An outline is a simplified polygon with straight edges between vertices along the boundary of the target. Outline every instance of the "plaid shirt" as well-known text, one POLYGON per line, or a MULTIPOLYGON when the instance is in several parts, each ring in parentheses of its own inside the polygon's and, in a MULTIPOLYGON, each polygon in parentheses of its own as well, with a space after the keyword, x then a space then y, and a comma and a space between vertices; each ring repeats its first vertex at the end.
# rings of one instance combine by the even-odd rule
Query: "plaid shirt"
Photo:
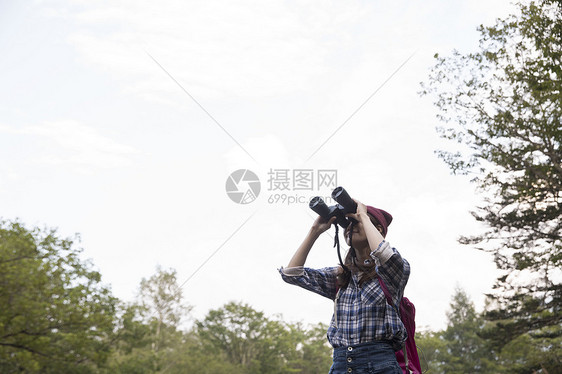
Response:
POLYGON ((314 269, 302 267, 286 268, 279 269, 282 277, 287 283, 293 284, 334 300, 334 313, 327 334, 328 340, 334 348, 381 340, 391 341, 395 350, 400 350, 407 337, 406 330, 397 313, 397 309, 410 273, 410 264, 402 258, 395 248, 391 248, 388 242, 383 241, 375 253, 378 265, 377 270, 392 296, 393 306, 389 305, 377 278, 372 279, 359 287, 359 274, 353 274, 347 288, 338 291, 336 281, 337 267, 314 269))

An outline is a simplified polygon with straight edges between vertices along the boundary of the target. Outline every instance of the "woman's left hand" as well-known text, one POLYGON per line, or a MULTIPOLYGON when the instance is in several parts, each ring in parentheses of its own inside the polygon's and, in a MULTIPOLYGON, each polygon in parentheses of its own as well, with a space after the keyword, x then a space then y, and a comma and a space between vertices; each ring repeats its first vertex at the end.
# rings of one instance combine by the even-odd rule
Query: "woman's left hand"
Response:
POLYGON ((354 200, 357 204, 357 210, 356 212, 358 215, 362 213, 367 213, 367 209, 365 205, 359 201, 354 199, 354 200))
POLYGON ((359 201, 355 199, 352 200, 355 201, 357 205, 357 208, 355 213, 350 213, 345 216, 350 217, 351 217, 357 220, 359 220, 362 213, 367 213, 367 209, 365 205, 359 201))

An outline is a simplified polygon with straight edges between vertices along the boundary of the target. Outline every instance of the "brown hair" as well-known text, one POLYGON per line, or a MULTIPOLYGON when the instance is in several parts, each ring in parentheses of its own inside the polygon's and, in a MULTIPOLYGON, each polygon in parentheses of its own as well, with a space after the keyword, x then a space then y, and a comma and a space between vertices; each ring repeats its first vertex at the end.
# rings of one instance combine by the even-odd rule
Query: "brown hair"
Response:
MULTIPOLYGON (((374 261, 370 264, 358 264, 354 255, 354 249, 350 248, 346 256, 344 263, 345 266, 342 273, 337 277, 337 281, 339 288, 344 289, 347 287, 351 279, 351 271, 362 272, 359 282, 360 287, 366 282, 378 277, 374 261)), ((369 213, 368 214, 370 219, 379 232, 383 233, 381 224, 369 213)))

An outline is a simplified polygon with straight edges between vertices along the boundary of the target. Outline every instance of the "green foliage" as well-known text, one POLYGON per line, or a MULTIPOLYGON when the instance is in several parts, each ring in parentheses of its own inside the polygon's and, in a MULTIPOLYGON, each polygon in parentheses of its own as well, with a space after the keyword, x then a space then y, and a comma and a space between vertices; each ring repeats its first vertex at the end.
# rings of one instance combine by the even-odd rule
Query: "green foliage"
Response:
POLYGON ((123 308, 118 323, 118 338, 109 365, 111 373, 131 374, 160 373, 183 373, 187 372, 215 374, 226 373, 232 374, 323 373, 327 372, 331 364, 331 348, 327 345, 326 334, 327 326, 321 325, 305 328, 298 324, 290 324, 278 319, 271 319, 246 304, 231 302, 218 309, 209 311, 204 320, 196 321, 193 330, 182 329, 180 321, 187 318, 190 308, 183 305, 181 290, 178 286, 175 271, 158 268, 156 274, 141 281, 138 302, 123 308))
POLYGON ((331 348, 327 346, 325 334, 327 327, 322 325, 306 330, 299 324, 288 324, 281 321, 268 319, 264 315, 245 304, 231 302, 217 310, 212 310, 203 321, 197 322, 197 332, 202 344, 207 350, 216 352, 227 361, 245 373, 308 373, 327 372, 331 364, 331 348))
POLYGON ((453 297, 448 314, 448 324, 445 331, 417 333, 416 338, 423 370, 436 374, 465 373, 555 373, 560 365, 558 359, 561 353, 562 346, 560 326, 550 326, 531 332, 520 334, 510 339, 508 343, 499 347, 496 341, 503 340, 501 331, 508 332, 511 328, 511 320, 506 321, 501 330, 498 329, 497 321, 491 322, 485 320, 481 314, 476 313, 472 302, 463 290, 457 289, 453 297), (545 352, 550 352, 547 358, 545 352))
POLYGON ((158 373, 165 369, 169 372, 179 362, 183 362, 179 356, 186 353, 187 348, 194 345, 189 339, 189 335, 183 332, 180 327, 180 323, 188 314, 191 308, 184 305, 182 301, 182 293, 177 283, 176 271, 172 269, 168 270, 157 267, 156 273, 148 279, 143 278, 140 284, 138 302, 125 307, 120 320, 118 332, 119 339, 116 344, 116 351, 111 360, 112 373, 158 373))
POLYGON ((0 373, 22 372, 36 373, 91 373, 103 366, 111 350, 116 299, 112 297, 108 288, 102 285, 100 273, 92 270, 89 263, 81 261, 73 239, 59 239, 55 230, 27 229, 19 222, 2 222, 0 224, 0 310, 0 373))
POLYGON ((165 270, 159 267, 154 275, 141 281, 137 302, 126 305, 111 296, 109 289, 101 284, 101 275, 91 269, 91 264, 80 260, 80 250, 75 248, 75 240, 59 238, 55 230, 27 229, 18 222, 0 222, 0 351, 0 373, 119 373, 123 374, 184 373, 189 372, 206 374, 289 373, 326 373, 331 365, 331 349, 327 344, 325 334, 327 327, 322 325, 305 328, 299 324, 290 324, 278 319, 272 319, 244 304, 230 303, 219 309, 210 311, 202 321, 196 321, 196 328, 189 330, 182 324, 191 309, 184 304, 175 270, 165 270))
POLYGON ((524 373, 535 372, 554 373, 561 368, 560 356, 562 358, 562 337, 561 326, 549 326, 527 333, 521 334, 504 346, 500 356, 505 366, 509 368, 509 373, 524 373), (550 353, 545 356, 545 352, 550 353))
MULTIPOLYGON (((129 304, 119 303, 100 282, 100 274, 92 270, 89 263, 81 261, 73 240, 59 238, 54 230, 27 229, 17 222, 9 223, 3 222, 0 226, 0 338, 0 372, 138 374, 168 373, 235 374, 327 373, 332 363, 331 350, 326 338, 327 325, 304 326, 300 323, 289 323, 278 317, 270 318, 246 304, 231 302, 207 314, 189 329, 181 322, 187 320, 191 308, 185 305, 175 270, 158 268, 155 275, 141 280, 137 302, 129 304)), ((423 367, 434 373, 526 373, 530 370, 554 372, 560 355, 561 340, 560 326, 545 326, 510 337, 508 343, 499 348, 496 341, 507 339, 501 334, 511 334, 518 322, 512 319, 497 319, 493 323, 487 322, 475 312, 473 304, 462 290, 457 290, 451 304, 446 331, 418 333, 417 339, 423 367), (554 352, 546 360, 544 352, 554 352)), ((536 307, 536 300, 530 298, 523 303, 530 308, 536 307)), ((540 318, 555 318, 550 311, 543 311, 540 318)))
POLYGON ((425 332, 416 332, 415 339, 420 359, 421 367, 423 372, 440 373, 444 373, 443 368, 445 356, 447 352, 447 342, 444 340, 442 331, 437 332, 427 331, 425 332))
POLYGON ((496 364, 496 358, 491 350, 489 349, 488 344, 479 334, 485 324, 484 320, 476 313, 473 303, 465 292, 461 289, 457 287, 453 298, 448 315, 448 325, 442 336, 447 343, 447 350, 442 367, 446 373, 489 373, 498 372, 498 368, 496 364))
POLYGON ((562 324, 562 287, 560 283, 562 263, 562 152, 560 146, 562 139, 562 1, 545 1, 519 4, 520 13, 498 21, 494 26, 478 28, 481 35, 480 47, 477 52, 465 54, 456 51, 449 57, 436 57, 436 63, 422 93, 435 95, 440 119, 448 126, 439 128, 441 136, 456 143, 462 150, 437 152, 454 173, 472 174, 484 197, 485 204, 473 213, 474 217, 488 226, 489 230, 482 235, 461 238, 462 243, 475 245, 493 254, 496 266, 504 272, 497 280, 490 302, 486 319, 492 322, 484 335, 492 341, 498 353, 521 341, 534 345, 523 354, 538 355, 529 359, 527 368, 519 359, 512 361, 505 358, 504 364, 523 371, 544 370, 549 372, 562 365, 559 347, 561 329, 551 329, 562 324), (542 335, 546 328, 548 343, 532 338, 536 334, 542 335))
POLYGON ((320 323, 319 324, 305 328, 298 324, 292 329, 297 331, 296 339, 298 340, 296 353, 298 354, 297 360, 293 361, 297 373, 306 373, 315 374, 326 373, 332 365, 332 349, 327 342, 326 333, 328 326, 324 324, 320 323))
POLYGON ((479 335, 485 326, 485 321, 476 313, 473 303, 463 289, 457 288, 451 302, 448 317, 448 324, 445 331, 420 333, 415 338, 421 354, 422 368, 434 373, 460 374, 469 373, 501 373, 501 368, 498 364, 498 358, 490 348, 488 342, 479 335))

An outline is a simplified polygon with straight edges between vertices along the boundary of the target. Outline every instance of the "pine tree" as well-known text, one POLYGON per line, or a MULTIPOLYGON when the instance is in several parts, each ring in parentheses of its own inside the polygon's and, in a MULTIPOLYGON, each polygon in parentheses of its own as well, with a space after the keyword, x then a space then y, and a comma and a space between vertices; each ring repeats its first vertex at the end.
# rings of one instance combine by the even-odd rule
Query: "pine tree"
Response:
POLYGON ((562 1, 546 0, 518 4, 519 12, 489 27, 479 26, 481 37, 479 51, 463 54, 455 50, 450 57, 436 57, 436 63, 422 93, 435 95, 440 119, 447 125, 438 130, 443 137, 456 142, 464 150, 438 152, 454 173, 471 174, 485 201, 472 215, 490 229, 481 235, 460 238, 461 242, 492 253, 497 267, 503 271, 494 287, 486 318, 495 322, 487 335, 499 352, 522 339, 535 348, 527 350, 541 356, 532 358, 519 356, 512 362, 521 372, 546 371, 562 366, 562 309, 561 267, 562 263, 562 152, 560 148, 562 137, 562 1))

